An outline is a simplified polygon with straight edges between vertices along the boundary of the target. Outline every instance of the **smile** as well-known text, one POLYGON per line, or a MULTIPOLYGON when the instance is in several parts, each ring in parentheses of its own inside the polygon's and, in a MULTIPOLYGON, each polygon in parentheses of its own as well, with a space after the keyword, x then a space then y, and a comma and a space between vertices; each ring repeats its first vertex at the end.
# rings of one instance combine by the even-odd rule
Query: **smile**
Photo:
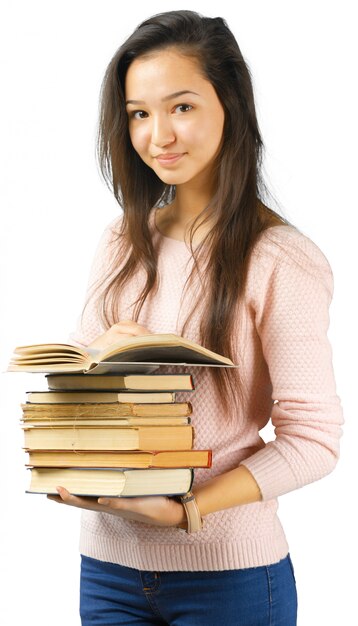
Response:
POLYGON ((165 155, 157 157, 156 158, 157 162, 161 165, 164 166, 168 166, 172 165, 180 160, 184 155, 185 154, 175 154, 171 155, 165 155))

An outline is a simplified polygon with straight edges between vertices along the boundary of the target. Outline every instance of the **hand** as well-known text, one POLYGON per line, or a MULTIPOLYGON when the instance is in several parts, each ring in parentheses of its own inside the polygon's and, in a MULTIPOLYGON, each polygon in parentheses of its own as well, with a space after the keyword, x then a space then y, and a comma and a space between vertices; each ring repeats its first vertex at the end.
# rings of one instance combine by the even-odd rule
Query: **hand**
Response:
POLYGON ((106 498, 80 497, 72 495, 63 487, 56 487, 60 496, 52 495, 48 495, 47 498, 54 501, 83 509, 92 510, 111 514, 119 517, 157 526, 176 527, 186 524, 186 517, 184 506, 176 499, 163 496, 152 496, 128 498, 106 498))
POLYGON ((86 347, 99 350, 103 350, 117 343, 122 339, 129 337, 154 334, 151 331, 135 322, 131 320, 123 320, 113 325, 103 334, 98 337, 90 344, 86 347))

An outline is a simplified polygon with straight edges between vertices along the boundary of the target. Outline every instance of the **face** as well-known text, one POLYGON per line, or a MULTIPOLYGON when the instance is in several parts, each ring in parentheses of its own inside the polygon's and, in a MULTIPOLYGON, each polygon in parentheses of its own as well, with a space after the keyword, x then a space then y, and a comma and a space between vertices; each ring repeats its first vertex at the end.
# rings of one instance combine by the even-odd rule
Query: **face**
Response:
POLYGON ((162 50, 149 57, 138 58, 130 66, 127 73, 125 85, 125 95, 130 137, 134 148, 141 158, 157 175, 163 182, 173 185, 182 185, 195 182, 200 185, 206 186, 211 180, 212 167, 221 145, 224 123, 224 110, 212 85, 202 74, 196 60, 184 56, 173 50, 162 50))

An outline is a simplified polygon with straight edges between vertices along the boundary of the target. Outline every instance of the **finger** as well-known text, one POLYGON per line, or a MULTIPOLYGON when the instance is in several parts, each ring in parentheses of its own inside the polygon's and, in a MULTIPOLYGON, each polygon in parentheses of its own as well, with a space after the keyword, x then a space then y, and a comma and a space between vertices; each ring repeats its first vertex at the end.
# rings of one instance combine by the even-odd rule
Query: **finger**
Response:
POLYGON ((63 503, 80 508, 85 508, 92 509, 94 504, 97 505, 97 499, 92 497, 82 497, 76 496, 72 494, 64 487, 58 486, 56 488, 63 503))
POLYGON ((67 504, 74 506, 80 506, 80 502, 81 498, 78 497, 71 494, 66 488, 59 486, 55 488, 59 494, 59 496, 64 503, 67 504))
POLYGON ((56 489, 59 494, 59 495, 64 502, 74 496, 71 496, 71 495, 66 488, 59 486, 57 486, 56 489))
POLYGON ((133 320, 127 319, 121 319, 123 320, 119 320, 116 325, 125 325, 131 327, 138 326, 139 324, 133 320))
POLYGON ((115 328, 115 330, 119 330, 121 333, 125 333, 129 334, 134 335, 153 334, 147 328, 138 324, 138 323, 131 320, 121 320, 110 328, 115 328))
POLYGON ((47 499, 54 501, 61 504, 65 504, 61 497, 58 494, 58 496, 50 494, 48 494, 47 497, 47 499))

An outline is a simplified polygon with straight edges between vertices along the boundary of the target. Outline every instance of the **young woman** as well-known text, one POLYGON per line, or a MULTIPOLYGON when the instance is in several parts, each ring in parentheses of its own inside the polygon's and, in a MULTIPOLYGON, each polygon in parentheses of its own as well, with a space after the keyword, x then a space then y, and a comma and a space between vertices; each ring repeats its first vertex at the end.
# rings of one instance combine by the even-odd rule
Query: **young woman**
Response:
POLYGON ((189 337, 241 365, 237 370, 200 368, 195 373, 194 411, 195 447, 213 449, 213 468, 196 470, 193 495, 188 502, 166 497, 91 499, 75 497, 60 487, 56 501, 84 509, 82 527, 81 613, 83 625, 155 624, 215 626, 220 623, 244 626, 293 626, 296 622, 296 587, 285 535, 276 513, 277 497, 327 475, 336 465, 342 415, 335 388, 330 347, 327 339, 328 309, 332 294, 332 276, 328 262, 316 245, 265 204, 265 190, 260 170, 263 145, 256 118, 250 75, 235 38, 222 18, 204 18, 192 11, 174 11, 155 16, 143 22, 116 52, 107 69, 102 88, 99 143, 101 169, 124 213, 106 229, 98 250, 90 282, 89 298, 74 342, 101 348, 124 336, 171 332, 189 337), (258 434, 271 418, 277 438, 265 444, 258 434))

